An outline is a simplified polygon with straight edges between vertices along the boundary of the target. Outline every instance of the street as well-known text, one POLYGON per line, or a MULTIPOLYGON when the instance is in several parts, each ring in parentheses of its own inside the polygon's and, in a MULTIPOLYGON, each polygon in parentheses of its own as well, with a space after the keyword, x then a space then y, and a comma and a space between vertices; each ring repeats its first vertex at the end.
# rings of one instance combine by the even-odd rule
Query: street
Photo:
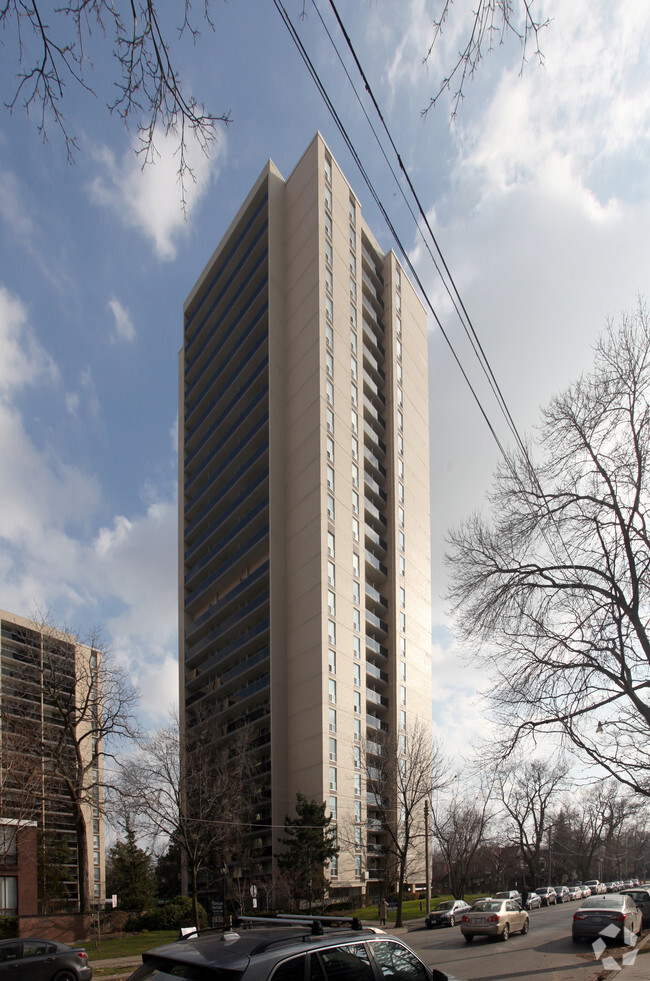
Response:
POLYGON ((431 930, 424 928, 409 931, 407 941, 428 965, 469 981, 503 981, 507 979, 542 979, 546 981, 592 981, 602 967, 601 962, 596 959, 589 944, 574 945, 571 938, 572 915, 578 904, 569 903, 532 911, 530 915, 530 931, 527 937, 514 933, 506 943, 476 938, 472 944, 466 943, 458 926, 431 930))

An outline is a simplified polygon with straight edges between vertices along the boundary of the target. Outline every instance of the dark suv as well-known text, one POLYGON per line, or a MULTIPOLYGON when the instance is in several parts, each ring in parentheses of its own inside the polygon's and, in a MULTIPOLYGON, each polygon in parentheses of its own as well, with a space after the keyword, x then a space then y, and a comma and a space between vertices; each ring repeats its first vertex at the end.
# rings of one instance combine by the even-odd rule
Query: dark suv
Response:
POLYGON ((176 942, 142 954, 143 963, 132 976, 130 981, 246 981, 447 981, 447 975, 426 966, 405 943, 375 928, 362 926, 359 920, 324 917, 239 917, 232 932, 194 933, 176 942))

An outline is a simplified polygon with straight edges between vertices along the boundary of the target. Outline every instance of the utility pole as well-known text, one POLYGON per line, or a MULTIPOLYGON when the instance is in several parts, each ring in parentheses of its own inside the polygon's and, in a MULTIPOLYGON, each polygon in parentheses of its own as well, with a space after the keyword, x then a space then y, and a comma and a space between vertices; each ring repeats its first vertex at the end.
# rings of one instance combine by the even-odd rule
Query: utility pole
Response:
POLYGON ((431 870, 429 846, 430 845, 429 834, 429 803, 427 799, 424 804, 425 843, 425 857, 426 909, 426 914, 430 913, 431 893, 430 874, 431 870))

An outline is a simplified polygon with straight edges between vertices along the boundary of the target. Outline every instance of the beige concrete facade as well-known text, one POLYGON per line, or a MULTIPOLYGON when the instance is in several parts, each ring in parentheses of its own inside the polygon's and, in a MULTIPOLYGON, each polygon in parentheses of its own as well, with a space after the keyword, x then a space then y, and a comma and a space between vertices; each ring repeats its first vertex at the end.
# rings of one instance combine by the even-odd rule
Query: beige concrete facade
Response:
MULTIPOLYGON (((381 878, 381 834, 373 830, 361 754, 378 733, 396 736, 418 726, 431 728, 430 597, 427 327, 425 311, 392 251, 384 255, 363 219, 361 205, 321 137, 317 135, 286 182, 271 163, 267 164, 185 303, 185 337, 181 360, 180 530, 181 717, 197 706, 211 718, 216 741, 242 726, 250 728, 262 772, 259 816, 263 871, 269 871, 285 815, 293 813, 296 793, 328 802, 339 828, 362 830, 340 835, 341 854, 330 872, 333 890, 356 895, 381 878)), ((415 863, 410 882, 424 882, 424 868, 415 863)))
MULTIPOLYGON (((63 728, 63 718, 54 705, 55 698, 65 704, 66 695, 74 693, 80 715, 76 736, 86 766, 90 767, 94 739, 89 711, 96 695, 97 710, 101 712, 101 654, 67 634, 0 609, 0 758, 4 753, 2 786, 0 790, 0 816, 5 819, 14 819, 21 826, 32 824, 52 845, 67 844, 69 858, 62 869, 66 895, 49 901, 39 896, 40 912, 74 910, 78 899, 78 873, 76 833, 70 802, 62 783, 44 758, 34 770, 34 749, 30 746, 28 772, 23 754, 26 740, 33 739, 35 746, 59 741, 63 728), (48 653, 57 659, 56 685, 41 681, 44 663, 48 663, 48 653)), ((89 769, 87 802, 82 805, 85 820, 89 894, 93 903, 103 902, 105 898, 105 833, 103 811, 103 758, 100 743, 96 767, 89 769)))

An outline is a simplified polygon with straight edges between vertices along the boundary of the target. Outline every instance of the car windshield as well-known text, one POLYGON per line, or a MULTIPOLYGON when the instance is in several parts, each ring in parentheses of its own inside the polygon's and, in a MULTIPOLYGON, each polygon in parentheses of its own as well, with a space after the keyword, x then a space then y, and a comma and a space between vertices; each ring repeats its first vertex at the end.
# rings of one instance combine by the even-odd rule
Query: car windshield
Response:
POLYGON ((587 898, 583 903, 581 909, 591 908, 622 908, 624 903, 623 897, 611 895, 601 895, 587 898))
POLYGON ((440 903, 435 906, 434 911, 450 910, 454 905, 453 901, 446 901, 440 903))

